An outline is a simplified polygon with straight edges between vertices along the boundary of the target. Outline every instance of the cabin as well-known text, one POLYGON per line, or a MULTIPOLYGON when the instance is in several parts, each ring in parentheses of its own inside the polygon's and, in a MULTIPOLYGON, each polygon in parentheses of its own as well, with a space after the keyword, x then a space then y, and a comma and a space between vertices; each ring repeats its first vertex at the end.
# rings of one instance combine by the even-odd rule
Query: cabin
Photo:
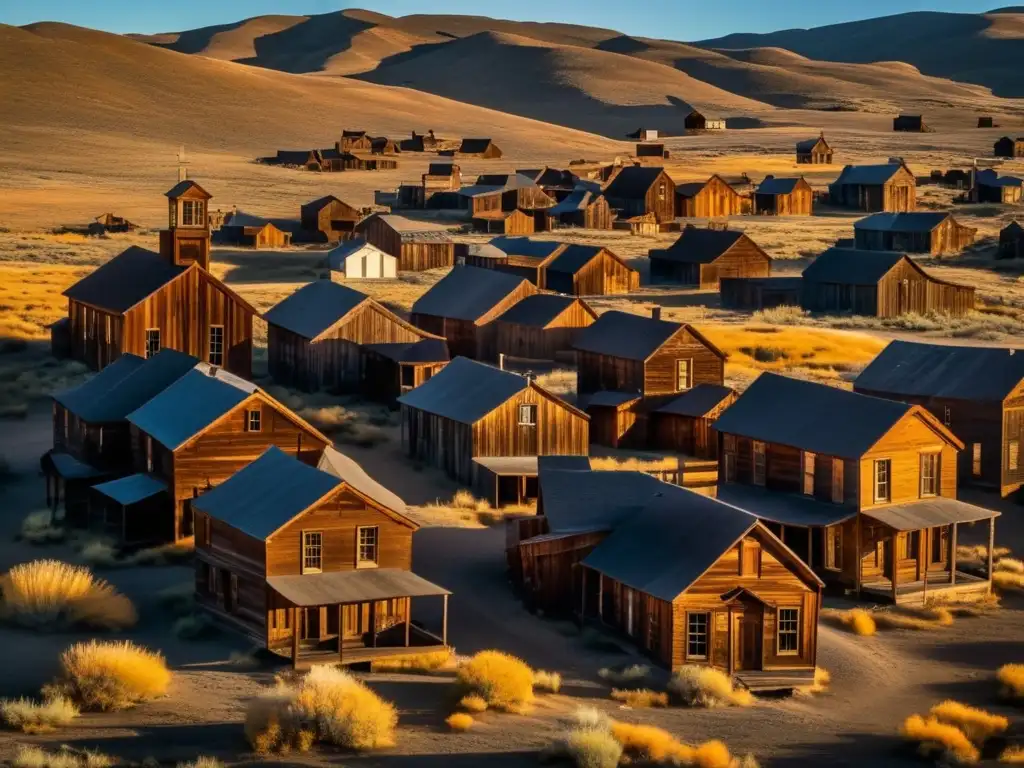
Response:
POLYGON ((427 171, 421 178, 423 206, 436 194, 446 192, 457 192, 463 184, 460 165, 449 163, 433 163, 429 164, 427 171))
POLYGON ((391 139, 386 137, 371 137, 371 153, 377 155, 391 155, 400 153, 401 149, 397 143, 391 139))
POLYGON ((416 221, 400 216, 388 214, 373 214, 357 224, 356 233, 372 245, 397 258, 399 271, 418 271, 451 266, 454 262, 454 246, 447 227, 437 224, 416 221))
POLYGON ((686 133, 701 132, 715 130, 724 130, 726 127, 726 120, 718 118, 709 118, 697 110, 692 110, 684 119, 684 128, 686 133))
POLYGON ((88 229, 89 234, 101 234, 109 232, 127 232, 137 230, 139 226, 123 217, 108 212, 94 218, 88 229))
POLYGON ((624 218, 651 213, 659 223, 673 221, 676 215, 675 184, 663 168, 643 166, 625 166, 611 180, 604 189, 604 195, 610 207, 624 218))
POLYGON ((294 669, 320 663, 349 665, 410 654, 435 652, 447 649, 447 612, 449 592, 412 572, 412 538, 419 526, 407 516, 406 505, 349 458, 328 447, 318 466, 311 466, 273 446, 233 476, 195 499, 196 537, 195 595, 197 605, 222 625, 238 632, 258 647, 290 660, 294 669), (435 632, 428 631, 421 622, 425 597, 440 602, 435 632), (412 599, 417 599, 417 621, 413 621, 412 599))
POLYGON ((1024 188, 1024 182, 1021 178, 1009 176, 999 176, 995 170, 986 169, 977 171, 975 175, 974 187, 971 191, 971 198, 973 202, 984 203, 1009 204, 1017 204, 1021 202, 1024 188))
POLYGON ((788 277, 737 278, 727 277, 720 278, 719 285, 720 301, 722 309, 755 311, 782 306, 800 307, 802 298, 802 277, 788 277))
POLYGON ((768 175, 753 193, 753 212, 758 215, 797 216, 809 216, 813 214, 813 190, 803 177, 789 178, 778 178, 768 175))
POLYGON ((545 192, 535 181, 519 173, 514 174, 488 174, 479 176, 475 184, 460 189, 458 193, 461 206, 469 210, 472 218, 483 217, 490 214, 520 210, 535 210, 549 208, 557 202, 545 192))
POLYGON ((589 447, 588 417, 584 413, 539 386, 533 379, 461 357, 457 357, 428 381, 400 397, 402 420, 402 444, 410 458, 442 469, 454 480, 476 488, 493 483, 494 493, 486 489, 487 496, 504 498, 505 486, 510 486, 518 500, 524 476, 536 475, 536 457, 546 455, 587 455, 589 447))
POLYGON ((451 355, 481 360, 497 360, 491 324, 497 318, 522 299, 538 293, 538 289, 529 281, 517 275, 471 266, 456 266, 443 278, 428 289, 412 306, 410 316, 412 323, 427 332, 447 339, 451 355))
POLYGON ((683 454, 697 458, 718 460, 719 452, 718 434, 712 426, 715 420, 736 400, 737 394, 732 388, 719 384, 701 383, 673 398, 651 412, 649 417, 652 448, 683 454))
POLYGON ((802 141, 796 143, 796 160, 797 164, 832 164, 834 155, 833 150, 826 140, 823 131, 819 137, 802 141))
POLYGON ((216 241, 220 244, 259 249, 264 248, 283 248, 291 245, 291 233, 280 229, 270 220, 236 210, 226 215, 223 223, 216 234, 216 241))
POLYGON ((546 166, 536 169, 517 169, 516 174, 524 176, 535 183, 549 196, 557 201, 563 199, 581 183, 577 175, 566 169, 559 169, 546 166))
POLYGON ((536 230, 536 219, 533 215, 518 209, 513 211, 492 210, 471 216, 471 223, 473 230, 480 233, 495 235, 512 235, 519 236, 533 234, 536 230))
POLYGON ((1015 139, 1007 136, 1001 138, 995 142, 993 154, 995 157, 1010 158, 1017 158, 1024 157, 1024 137, 1018 137, 1015 139))
POLYGON ((415 343, 427 339, 442 339, 417 328, 363 293, 331 281, 320 279, 307 284, 270 309, 263 317, 268 327, 268 371, 276 383, 306 391, 328 389, 332 391, 365 392, 386 384, 387 391, 397 391, 399 382, 367 381, 362 350, 366 345, 415 343))
POLYGON ((1021 441, 1024 437, 1024 355, 1019 350, 988 347, 946 345, 893 341, 861 372, 854 383, 854 392, 915 404, 924 408, 966 444, 958 456, 957 476, 961 485, 974 485, 996 489, 1003 498, 1018 492, 1024 482, 1024 468, 1019 455, 1021 441))
POLYGON ((668 249, 652 249, 649 253, 651 279, 697 287, 703 290, 718 290, 722 278, 749 277, 753 278, 766 277, 771 273, 772 258, 746 234, 737 230, 698 228, 688 224, 668 249))
POLYGON ((933 312, 953 316, 963 316, 974 310, 975 302, 975 287, 955 284, 933 277, 903 253, 880 251, 868 251, 833 247, 821 254, 802 272, 802 307, 810 312, 843 313, 880 317, 896 317, 907 313, 926 314, 933 312))
POLYGON ((868 212, 907 212, 916 210, 916 178, 903 163, 891 163, 882 165, 862 166, 846 165, 839 177, 829 187, 829 202, 833 205, 868 212))
POLYGON ((1016 258, 1024 258, 1024 227, 1018 221, 1014 220, 1000 231, 998 251, 995 257, 999 259, 1016 258))
POLYGON ((991 577, 958 571, 958 536, 962 526, 987 522, 990 552, 994 541, 994 522, 999 513, 957 500, 957 455, 965 445, 925 408, 764 372, 713 424, 721 439, 719 499, 756 515, 829 585, 862 598, 891 603, 925 605, 929 599, 939 602, 983 599, 991 592, 991 577))
POLYGON ((96 371, 102 368, 128 352, 147 359, 164 348, 171 348, 246 377, 251 374, 253 322, 256 309, 209 272, 210 232, 206 212, 209 195, 192 181, 179 183, 167 194, 170 201, 170 228, 160 233, 160 254, 133 245, 62 292, 68 299, 68 323, 65 327, 70 356, 96 371))
POLYGON ((483 159, 501 159, 503 152, 490 138, 463 138, 458 149, 454 151, 454 156, 459 157, 471 157, 483 159))
POLYGON ((432 130, 428 130, 427 134, 419 134, 412 129, 410 138, 404 139, 398 143, 399 149, 403 152, 429 152, 436 151, 439 145, 439 141, 432 130))
POLYGON ((659 161, 670 158, 670 153, 665 148, 664 143, 638 143, 636 146, 636 157, 641 162, 653 159, 659 161))
POLYGON ((750 198, 742 195, 720 176, 716 174, 704 182, 683 183, 676 186, 675 191, 676 206, 675 215, 686 218, 709 218, 739 215, 750 212, 750 198))
POLYGON ((361 218, 361 211, 332 195, 327 195, 300 206, 300 216, 301 228, 306 232, 319 232, 328 243, 335 243, 341 240, 351 239, 354 235, 356 225, 361 218))
POLYGON ((562 227, 570 227, 607 230, 612 228, 613 215, 605 195, 586 189, 577 189, 568 194, 563 200, 545 211, 548 221, 546 229, 551 230, 562 227))
POLYGON ((132 474, 91 487, 90 519, 94 527, 123 544, 138 545, 179 541, 194 534, 192 503, 200 494, 230 477, 273 445, 308 463, 315 463, 331 440, 258 387, 220 368, 201 363, 126 416, 131 428, 132 474))
POLYGON ((920 133, 931 132, 931 130, 924 122, 923 116, 919 115, 903 115, 901 114, 893 119, 893 130, 896 132, 916 132, 920 133))
POLYGON ((573 355, 573 346, 581 331, 596 321, 597 315, 583 299, 575 296, 537 293, 521 299, 493 321, 494 347, 499 356, 533 360, 553 361, 567 355, 573 355))
POLYGON ((373 146, 372 139, 364 130, 342 130, 342 135, 339 141, 335 145, 338 152, 352 152, 357 151, 370 152, 373 146))
POLYGON ((307 150, 277 150, 276 155, 272 158, 267 158, 265 162, 272 162, 279 165, 301 168, 311 171, 318 171, 322 170, 319 151, 314 149, 307 150))
POLYGON ((854 223, 855 247, 864 250, 895 251, 920 254, 939 255, 956 254, 973 244, 978 229, 961 225, 949 212, 928 212, 921 211, 904 213, 876 213, 854 223))
POLYGON ((344 241, 328 252, 327 261, 331 280, 388 279, 397 279, 398 263, 396 258, 361 239, 344 241))
POLYGON ((127 416, 165 388, 194 368, 200 361, 195 357, 166 348, 147 360, 127 352, 79 386, 53 394, 53 446, 41 459, 41 467, 46 483, 46 501, 54 520, 80 527, 88 524, 89 488, 98 483, 132 473, 131 435, 127 416))
POLYGON ((421 340, 410 342, 365 344, 362 348, 363 364, 364 396, 386 404, 393 409, 397 409, 397 397, 422 384, 442 369, 451 360, 446 339, 427 336, 421 340))

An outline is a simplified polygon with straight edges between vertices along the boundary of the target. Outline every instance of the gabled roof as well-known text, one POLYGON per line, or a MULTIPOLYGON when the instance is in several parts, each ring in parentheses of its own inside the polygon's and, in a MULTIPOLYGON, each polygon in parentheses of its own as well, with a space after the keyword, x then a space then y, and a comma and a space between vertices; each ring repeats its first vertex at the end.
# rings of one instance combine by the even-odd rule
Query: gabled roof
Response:
POLYGON ((445 163, 430 163, 428 166, 427 175, 434 176, 450 177, 458 166, 450 162, 445 163))
POLYGON ((624 166, 608 185, 605 190, 605 196, 609 198, 632 199, 644 198, 649 190, 665 170, 661 167, 635 166, 624 166))
POLYGON ((341 269, 345 261, 350 257, 357 254, 374 254, 386 260, 395 261, 395 257, 385 252, 360 237, 341 241, 336 247, 327 252, 327 261, 331 269, 341 269))
POLYGON ((182 274, 188 268, 173 264, 158 253, 136 246, 131 246, 65 290, 62 294, 72 300, 86 304, 114 313, 124 313, 182 274))
POLYGON ((462 357, 456 357, 447 366, 424 383, 401 396, 398 400, 400 404, 465 424, 473 424, 531 385, 525 377, 462 357))
POLYGON ((450 231, 447 226, 431 222, 416 221, 400 215, 375 213, 360 222, 357 226, 361 231, 367 222, 373 219, 378 219, 399 234, 402 241, 430 240, 439 241, 450 241, 450 231))
POLYGON ((915 411, 922 415, 933 429, 954 445, 961 445, 957 439, 922 409, 908 404, 843 390, 825 385, 765 372, 711 425, 721 433, 733 434, 765 442, 777 443, 819 454, 852 459, 860 458, 903 418, 915 411))
POLYGON ((187 373, 126 417, 128 421, 170 450, 174 451, 244 401, 257 390, 255 385, 223 370, 203 363, 187 373))
POLYGON ((475 184, 463 187, 458 191, 459 195, 465 197, 475 197, 501 193, 521 189, 539 189, 538 185, 531 179, 521 174, 516 173, 512 174, 492 174, 482 175, 477 178, 475 184))
POLYGON ((546 455, 537 457, 538 476, 543 476, 545 472, 556 470, 590 470, 591 466, 589 456, 575 455, 546 455))
POLYGON ((1018 220, 1014 219, 1005 227, 1001 230, 1001 234, 1008 234, 1017 235, 1024 234, 1024 226, 1018 220))
POLYGON ((739 194, 734 187, 741 186, 749 188, 753 186, 749 178, 745 175, 741 177, 733 177, 728 179, 718 174, 712 174, 706 181, 692 182, 687 182, 676 185, 676 195, 683 197, 693 197, 697 195, 716 179, 735 193, 739 194))
POLYGON ((745 236, 742 231, 728 229, 724 230, 702 228, 687 226, 681 232, 675 242, 666 249, 655 249, 650 252, 650 257, 680 263, 691 263, 710 264, 723 255, 745 236))
POLYGON ((950 398, 976 401, 1001 402, 1024 381, 1024 350, 988 347, 943 345, 898 341, 891 342, 860 374, 854 382, 855 388, 897 396, 950 398))
POLYGON ((823 135, 807 140, 800 141, 796 143, 796 151, 799 153, 807 153, 812 151, 817 146, 819 142, 823 143, 827 149, 831 149, 823 135))
POLYGON ((186 193, 193 191, 207 199, 213 197, 194 180, 188 179, 179 182, 164 194, 171 199, 181 198, 186 193))
POLYGON ((565 198, 547 210, 548 214, 556 216, 585 210, 588 206, 597 201, 602 196, 599 192, 594 192, 585 188, 576 188, 565 198))
POLYGON ((756 194, 767 195, 785 195, 792 194, 795 189, 800 182, 804 181, 803 177, 790 177, 786 178, 776 177, 766 177, 756 189, 756 194))
POLYGON ((213 488, 192 501, 193 508, 227 524, 253 538, 265 541, 286 524, 342 485, 342 479, 320 469, 311 467, 273 445, 258 458, 213 488))
POLYGON ((225 222, 222 226, 231 227, 262 228, 271 223, 269 220, 240 210, 230 212, 227 216, 225 222))
POLYGON ((488 244, 507 255, 534 257, 540 259, 544 259, 550 256, 558 250, 564 247, 564 243, 545 240, 533 240, 528 237, 520 236, 506 236, 502 235, 491 239, 488 244))
POLYGON ((585 404, 581 403, 588 411, 593 407, 607 407, 618 408, 627 404, 637 402, 641 397, 639 392, 631 392, 616 390, 600 390, 585 398, 585 404))
POLYGON ((483 153, 490 147, 493 142, 490 138, 463 138, 458 153, 471 154, 483 153))
POLYGON ((1016 177, 1008 176, 999 176, 997 171, 990 169, 986 169, 977 172, 975 176, 977 185, 981 186, 998 187, 1018 187, 1024 184, 1024 180, 1016 177))
POLYGON ((875 165, 847 165, 833 184, 838 185, 878 185, 885 184, 897 174, 904 166, 898 163, 875 165))
MULTIPOLYGON (((574 274, 581 269, 606 250, 602 245, 569 244, 547 264, 548 271, 566 274, 574 274)), ((612 258, 623 263, 614 254, 612 258)))
POLYGON ((656 410, 657 413, 698 418, 706 415, 714 409, 735 392, 732 388, 722 385, 701 383, 681 394, 656 410))
POLYGON ((497 270, 457 265, 446 276, 436 283, 414 303, 411 310, 412 314, 423 314, 476 322, 528 281, 521 277, 497 270))
POLYGON ((555 533, 605 531, 613 529, 624 519, 637 514, 647 503, 664 494, 673 493, 674 487, 645 473, 634 471, 602 471, 548 468, 540 466, 539 491, 549 531, 555 533))
POLYGON ((405 363, 435 363, 446 362, 450 360, 450 356, 446 340, 442 338, 432 337, 423 332, 425 338, 415 342, 381 343, 364 345, 364 349, 372 351, 396 362, 405 363))
POLYGON ((94 406, 105 398, 109 392, 146 362, 144 358, 129 353, 125 353, 87 380, 75 387, 51 395, 55 401, 72 413, 86 421, 95 421, 86 416, 94 406))
POLYGON ((929 233, 953 215, 947 212, 926 212, 910 212, 898 213, 884 212, 876 213, 855 222, 854 228, 869 231, 882 231, 908 233, 929 233))
MULTIPOLYGON (((407 512, 407 505, 398 495, 383 486, 367 474, 365 470, 354 460, 329 445, 324 451, 318 464, 318 469, 340 479, 353 489, 391 512, 404 516, 407 512)), ((410 527, 419 527, 409 519, 407 522, 410 527)))
POLYGON ((307 284, 274 306, 264 314, 263 319, 269 324, 280 327, 307 339, 314 339, 370 298, 365 294, 327 279, 318 279, 307 284))
POLYGON ((578 299, 572 296, 553 294, 534 294, 520 300, 495 320, 502 322, 544 328, 575 303, 578 299))
POLYGON ((877 283, 903 259, 913 264, 904 253, 884 251, 873 251, 833 247, 818 256, 802 273, 803 279, 818 282, 858 285, 868 285, 877 283))
POLYGON ((301 208, 307 208, 317 210, 319 210, 335 202, 340 203, 354 209, 355 208, 334 195, 325 195, 302 205, 301 208))
POLYGON ((691 326, 615 310, 611 310, 601 315, 597 321, 583 330, 574 345, 577 350, 638 361, 646 360, 680 330, 684 329, 722 359, 726 356, 691 326))

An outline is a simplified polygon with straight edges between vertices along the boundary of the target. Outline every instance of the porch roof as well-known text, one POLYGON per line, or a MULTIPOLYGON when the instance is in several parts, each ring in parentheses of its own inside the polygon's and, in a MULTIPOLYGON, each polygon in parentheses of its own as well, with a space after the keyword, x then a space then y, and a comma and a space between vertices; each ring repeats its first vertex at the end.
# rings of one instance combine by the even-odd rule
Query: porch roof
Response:
POLYGON ((724 483, 719 486, 717 500, 742 509, 762 520, 774 523, 804 527, 834 525, 856 516, 856 510, 846 506, 818 500, 808 496, 772 491, 757 487, 733 483, 724 483))
POLYGON ((982 508, 956 499, 941 497, 862 511, 864 515, 885 524, 898 531, 911 531, 957 523, 965 523, 991 519, 1001 515, 999 511, 982 508))
POLYGON ((148 475, 140 473, 94 486, 95 490, 122 505, 127 506, 138 502, 167 490, 166 484, 159 480, 148 475))
POLYGON ((534 456, 515 457, 491 456, 475 457, 473 462, 485 468, 495 475, 504 476, 521 476, 536 477, 538 473, 538 457, 534 456))
POLYGON ((406 597, 449 595, 450 591, 426 580, 412 572, 398 569, 382 569, 376 568, 339 572, 268 577, 267 584, 292 604, 301 607, 355 603, 406 597))
POLYGON ((88 479, 101 476, 107 473, 88 464, 65 452, 52 450, 45 455, 55 472, 63 479, 68 480, 88 479))

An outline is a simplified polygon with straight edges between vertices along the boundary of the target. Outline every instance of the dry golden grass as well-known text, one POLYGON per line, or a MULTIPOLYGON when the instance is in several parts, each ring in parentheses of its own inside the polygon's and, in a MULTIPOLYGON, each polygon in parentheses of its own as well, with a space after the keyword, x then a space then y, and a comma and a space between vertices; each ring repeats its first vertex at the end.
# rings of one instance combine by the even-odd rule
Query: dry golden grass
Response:
POLYGON ((459 732, 465 732, 471 729, 475 723, 474 719, 470 714, 459 712, 450 715, 445 721, 448 726, 452 731, 459 732))
POLYGON ((482 713, 488 709, 488 703, 483 697, 477 694, 469 694, 462 697, 458 703, 459 708, 471 713, 482 713))
POLYGON ((1024 590, 1024 574, 1006 570, 996 570, 992 577, 993 585, 996 589, 1004 591, 1019 591, 1024 590))
POLYGON ((796 690, 801 694, 815 694, 827 691, 831 682, 831 675, 827 669, 820 667, 816 667, 815 670, 813 684, 796 690))
POLYGON ((56 560, 39 560, 15 566, 0 578, 1 597, 0 602, 0 616, 15 623, 36 628, 54 628, 64 626, 86 626, 98 629, 119 630, 136 624, 137 616, 131 601, 104 581, 97 579, 88 568, 70 565, 56 560))
POLYGON ((54 525, 52 511, 48 509, 42 509, 31 512, 23 519, 20 531, 21 539, 30 543, 40 545, 63 541, 67 535, 66 529, 54 525))
POLYGON ((178 763, 176 768, 224 768, 223 763, 215 758, 204 756, 202 756, 192 761, 178 763))
POLYGON ((538 374, 536 378, 536 382, 539 386, 553 394, 560 396, 575 394, 577 383, 577 374, 575 370, 567 369, 557 369, 543 373, 538 374))
POLYGON ((79 707, 69 699, 63 696, 57 696, 38 702, 24 698, 0 701, 0 719, 6 727, 29 734, 49 732, 68 725, 81 714, 79 707))
MULTIPOLYGON (((956 552, 958 565, 973 565, 982 566, 987 563, 988 555, 988 549, 987 545, 957 545, 956 552)), ((993 557, 997 559, 1008 557, 1011 553, 1011 549, 1004 547, 995 547, 993 550, 993 557)))
POLYGON ((474 693, 482 697, 490 708, 499 710, 519 712, 528 707, 533 700, 534 672, 526 663, 515 657, 499 651, 489 650, 479 652, 459 666, 457 673, 459 683, 469 693, 474 693))
POLYGON ((1003 750, 998 759, 1001 764, 1020 764, 1024 765, 1024 747, 1017 745, 1012 745, 1003 750))
POLYGON ((395 657, 377 660, 371 663, 371 670, 375 672, 400 672, 425 674, 453 666, 454 656, 452 648, 425 653, 411 654, 407 656, 395 657))
POLYGON ((613 685, 620 686, 636 685, 647 679, 651 671, 649 666, 640 664, 632 664, 621 669, 609 668, 601 668, 598 672, 598 676, 613 685))
POLYGON ((67 300, 62 294, 64 290, 91 271, 91 267, 75 267, 59 265, 46 265, 13 262, 0 264, 0 338, 11 340, 36 341, 49 341, 48 325, 66 315, 67 309, 67 300))
POLYGON ((74 750, 64 745, 56 752, 48 752, 39 747, 21 745, 10 764, 14 768, 110 768, 117 763, 115 759, 101 753, 89 750, 74 750))
POLYGON ((576 729, 564 735, 552 752, 568 759, 578 768, 617 768, 623 755, 623 745, 607 730, 576 729))
POLYGON ((978 749, 958 727, 940 721, 934 717, 925 718, 915 714, 906 719, 901 728, 902 737, 919 744, 918 750, 922 755, 937 757, 949 763, 960 765, 973 765, 978 761, 980 754, 978 749))
POLYGON ((1010 726, 1007 717, 992 714, 984 710, 966 705, 952 700, 947 700, 933 706, 928 713, 940 722, 956 726, 975 744, 980 746, 990 738, 1005 731, 1010 726))
POLYGON ((872 615, 878 629, 899 629, 922 630, 926 631, 951 626, 954 622, 953 613, 948 608, 942 607, 920 609, 904 608, 900 607, 874 611, 872 615))
POLYGON ((746 707, 754 703, 754 697, 748 690, 735 688, 729 676, 719 670, 709 667, 697 665, 685 665, 674 673, 668 685, 668 692, 686 706, 711 708, 721 706, 733 706, 746 707))
POLYGON ((673 457, 653 457, 649 458, 637 457, 630 457, 620 458, 612 456, 591 457, 591 468, 596 471, 639 471, 674 470, 678 468, 678 459, 673 457))
POLYGON ((695 746, 681 742, 665 730, 654 726, 631 724, 612 720, 611 731, 615 739, 622 745, 624 753, 632 759, 648 764, 682 766, 701 768, 756 768, 757 764, 752 756, 736 757, 731 755, 726 745, 718 740, 711 740, 695 746))
POLYGON ((861 609, 842 610, 825 608, 821 611, 820 618, 826 622, 844 629, 860 636, 870 636, 875 634, 877 627, 875 620, 871 612, 861 609))
POLYGON ((640 708, 667 707, 669 702, 667 693, 644 689, 626 690, 614 689, 610 692, 610 697, 628 707, 636 709, 640 708))
POLYGON ((533 671, 533 686, 535 691, 540 690, 552 693, 557 693, 561 690, 562 678, 559 673, 540 670, 533 671))
POLYGON ((995 570, 1018 574, 1024 574, 1024 561, 1015 558, 1007 557, 1000 557, 994 564, 995 570))
POLYGON ((996 676, 1000 686, 1000 696, 1005 699, 1017 702, 1024 702, 1024 664, 1006 664, 999 668, 996 676))
POLYGON ((73 644, 61 655, 61 674, 55 682, 44 689, 44 695, 64 695, 90 710, 108 711, 126 709, 140 702, 163 696, 169 687, 172 676, 162 655, 128 641, 110 642, 91 641, 73 644))

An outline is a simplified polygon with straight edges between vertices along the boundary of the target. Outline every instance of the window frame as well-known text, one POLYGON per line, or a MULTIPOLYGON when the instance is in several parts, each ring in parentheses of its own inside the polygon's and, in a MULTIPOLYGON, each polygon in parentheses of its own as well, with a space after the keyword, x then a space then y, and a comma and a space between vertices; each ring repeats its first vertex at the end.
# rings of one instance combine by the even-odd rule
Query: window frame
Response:
POLYGON ((262 432, 262 410, 259 408, 251 408, 246 410, 246 415, 245 432, 259 433, 262 432))
POLYGON ((355 539, 356 543, 356 568, 375 568, 379 566, 380 548, 380 527, 377 525, 357 526, 355 539), (363 547, 372 547, 373 559, 363 558, 363 547), (363 538, 363 533, 373 531, 373 539, 371 543, 364 543, 363 538))
POLYGON ((892 499, 892 474, 891 470, 892 464, 890 458, 873 459, 873 501, 875 504, 884 503, 891 503, 892 499), (880 479, 880 470, 884 470, 885 475, 884 480, 880 479), (884 486, 884 495, 879 491, 884 486))
POLYGON ((755 577, 760 578, 762 565, 762 549, 759 543, 753 541, 741 540, 739 544, 738 573, 739 577, 755 577), (747 566, 747 558, 750 552, 757 552, 749 569, 747 566))
POLYGON ((150 359, 160 352, 162 348, 162 336, 160 328, 147 328, 145 331, 145 358, 150 359), (153 348, 152 339, 155 339, 155 348, 153 348))
POLYGON ((802 485, 801 490, 803 495, 813 497, 815 493, 816 455, 814 452, 803 451, 801 455, 801 481, 802 485))
POLYGON ((825 526, 824 543, 824 566, 826 570, 841 572, 843 567, 843 529, 841 524, 825 526))
POLYGON ((675 382, 677 392, 683 392, 688 391, 693 388, 693 357, 688 358, 682 358, 676 359, 675 382), (681 383, 681 379, 680 375, 681 369, 685 364, 685 381, 681 383))
POLYGON ((982 476, 983 472, 983 463, 982 446, 981 442, 971 443, 971 455, 972 477, 977 478, 982 476))
POLYGON ((1013 438, 1007 441, 1007 452, 1006 467, 1007 471, 1019 471, 1020 467, 1020 442, 1019 438, 1013 438))
POLYGON ((776 656, 799 656, 801 643, 801 609, 797 607, 779 607, 776 619, 776 656), (795 649, 783 649, 782 640, 784 635, 788 637, 793 637, 795 649), (792 622, 794 628, 783 630, 783 621, 792 622), (783 612, 794 612, 794 618, 783 619, 783 612))
POLYGON ((523 403, 518 406, 517 413, 517 420, 518 426, 525 427, 537 427, 537 416, 538 408, 536 404, 531 404, 523 403), (524 420, 524 413, 526 415, 524 420))
POLYGON ((177 226, 193 228, 202 228, 206 225, 205 218, 205 201, 201 200, 187 200, 181 200, 180 222, 177 226))
POLYGON ((301 530, 300 574, 314 574, 323 572, 323 530, 301 530), (308 555, 313 547, 316 551, 315 557, 318 564, 317 566, 307 565, 309 559, 308 555), (310 540, 314 536, 319 538, 314 542, 310 540))
POLYGON ((685 659, 700 660, 706 661, 710 659, 709 655, 712 645, 712 611, 686 611, 685 659), (691 653, 691 644, 695 642, 704 644, 704 655, 691 653), (692 623, 693 619, 703 618, 704 624, 702 634, 697 627, 696 634, 692 623))
POLYGON ((223 367, 224 355, 224 325, 210 325, 208 331, 207 346, 208 360, 209 364, 214 366, 223 367), (214 335, 214 331, 219 331, 220 339, 215 342, 214 335), (215 344, 217 348, 216 354, 214 350, 215 344))
POLYGON ((839 458, 833 457, 831 469, 831 499, 833 504, 843 504, 845 501, 845 466, 843 460, 839 458))
POLYGON ((751 445, 751 472, 752 484, 761 487, 765 487, 767 479, 767 443, 757 440, 752 440, 751 445))
POLYGON ((919 498, 933 498, 940 495, 941 487, 941 452, 926 452, 920 454, 919 463, 919 498), (926 474, 926 464, 931 464, 931 474, 930 479, 926 474), (930 491, 926 487, 926 477, 930 480, 930 491))

